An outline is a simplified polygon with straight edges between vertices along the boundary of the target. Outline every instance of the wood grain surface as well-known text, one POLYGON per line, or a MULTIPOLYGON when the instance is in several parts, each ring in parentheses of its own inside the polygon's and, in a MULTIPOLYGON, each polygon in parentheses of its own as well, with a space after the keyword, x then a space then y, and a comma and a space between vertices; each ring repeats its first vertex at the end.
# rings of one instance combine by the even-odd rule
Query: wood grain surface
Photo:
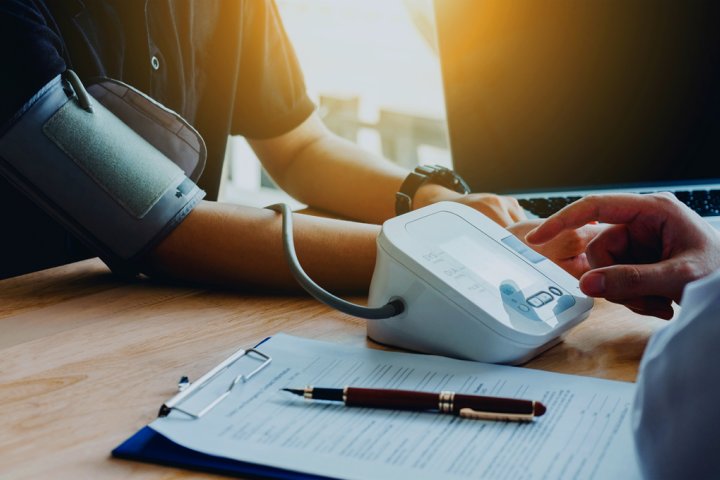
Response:
MULTIPOLYGON (((382 348, 366 338, 364 321, 331 310, 308 297, 269 296, 155 284, 146 280, 128 284, 113 277, 99 260, 91 260, 0 282, 0 478, 202 478, 218 477, 109 458, 110 450, 155 418, 159 405, 174 394, 180 375, 196 378, 240 347, 252 346, 267 336, 280 332, 352 345, 382 348)), ((598 302, 590 318, 567 335, 565 341, 525 365, 532 368, 628 381, 636 379, 638 363, 650 334, 664 323, 660 320, 642 317, 614 304, 598 302)))

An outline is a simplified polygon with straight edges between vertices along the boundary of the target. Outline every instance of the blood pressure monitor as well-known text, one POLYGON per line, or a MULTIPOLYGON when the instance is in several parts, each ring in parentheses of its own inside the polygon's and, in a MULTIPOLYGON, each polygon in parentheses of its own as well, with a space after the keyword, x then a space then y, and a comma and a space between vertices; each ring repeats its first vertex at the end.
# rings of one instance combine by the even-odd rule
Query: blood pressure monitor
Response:
POLYGON ((369 296, 369 306, 379 306, 395 300, 401 300, 406 308, 397 316, 368 322, 368 336, 378 342, 417 351, 487 362, 516 364, 524 362, 560 341, 562 333, 586 319, 594 301, 580 292, 577 280, 552 262, 528 247, 516 237, 474 209, 454 202, 441 202, 388 220, 383 226, 377 242, 377 259, 369 296))

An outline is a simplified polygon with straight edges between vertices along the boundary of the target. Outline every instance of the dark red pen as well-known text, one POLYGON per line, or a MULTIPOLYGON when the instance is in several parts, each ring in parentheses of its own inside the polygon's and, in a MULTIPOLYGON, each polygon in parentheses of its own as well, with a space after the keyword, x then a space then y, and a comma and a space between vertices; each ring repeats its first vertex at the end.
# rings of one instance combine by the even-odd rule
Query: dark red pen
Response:
POLYGON ((347 406, 420 411, 434 411, 456 415, 466 418, 486 420, 532 421, 546 412, 546 407, 538 401, 473 395, 444 391, 437 393, 403 390, 347 387, 343 388, 321 388, 308 386, 303 389, 284 388, 283 390, 303 397, 309 400, 318 400, 341 401, 347 406))

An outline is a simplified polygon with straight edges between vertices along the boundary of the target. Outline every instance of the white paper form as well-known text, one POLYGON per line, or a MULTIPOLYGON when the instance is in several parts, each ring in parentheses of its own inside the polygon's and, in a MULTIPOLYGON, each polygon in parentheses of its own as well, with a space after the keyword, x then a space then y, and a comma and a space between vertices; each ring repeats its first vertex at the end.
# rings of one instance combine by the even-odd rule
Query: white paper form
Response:
MULTIPOLYGON (((272 356, 274 362, 199 420, 191 420, 177 412, 151 423, 150 427, 178 444, 203 453, 325 476, 354 479, 440 479, 486 479, 641 478, 636 462, 629 421, 634 384, 430 356, 349 347, 279 334, 260 346, 260 350, 272 356), (395 411, 350 407, 334 402, 308 401, 279 389, 302 386, 337 387, 349 386, 459 392, 540 400, 547 406, 547 413, 530 424, 471 420, 440 413, 395 411)), ((206 404, 227 388, 230 378, 254 365, 245 363, 223 374, 191 399, 199 405, 206 404)))

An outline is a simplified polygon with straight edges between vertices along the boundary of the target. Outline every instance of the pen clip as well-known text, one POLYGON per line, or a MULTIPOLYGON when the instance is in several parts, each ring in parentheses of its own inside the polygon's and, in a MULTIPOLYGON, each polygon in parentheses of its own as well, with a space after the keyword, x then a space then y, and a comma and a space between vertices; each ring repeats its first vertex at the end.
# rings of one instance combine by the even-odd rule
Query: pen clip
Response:
POLYGON ((477 420, 511 421, 520 422, 530 422, 534 420, 535 416, 533 413, 522 414, 516 413, 505 413, 495 412, 479 411, 468 408, 462 408, 459 412, 459 416, 465 418, 477 420))

